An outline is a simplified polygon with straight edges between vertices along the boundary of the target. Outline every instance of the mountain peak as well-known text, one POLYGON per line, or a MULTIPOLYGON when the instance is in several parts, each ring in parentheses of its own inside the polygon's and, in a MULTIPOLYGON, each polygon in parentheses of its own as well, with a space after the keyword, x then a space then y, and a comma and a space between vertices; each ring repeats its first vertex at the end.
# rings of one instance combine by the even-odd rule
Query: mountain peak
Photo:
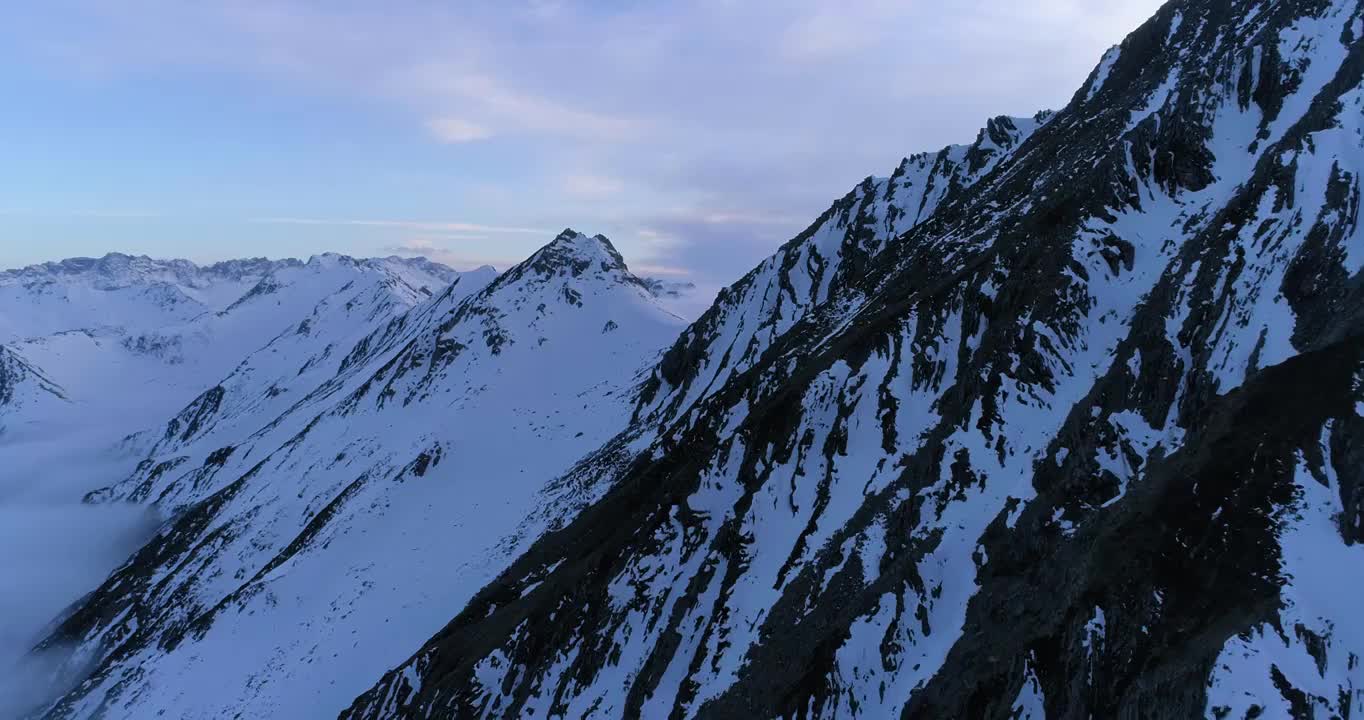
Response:
POLYGON ((569 228, 563 231, 551 242, 542 248, 519 267, 545 277, 561 275, 568 275, 575 278, 588 274, 618 275, 622 279, 637 281, 626 264, 623 257, 610 241, 603 235, 588 236, 569 228))
POLYGON ((116 252, 111 252, 97 258, 76 257, 0 271, 0 282, 15 281, 22 283, 77 279, 82 279, 98 289, 110 290, 133 286, 169 283, 200 287, 217 280, 262 276, 275 269, 302 265, 299 260, 270 260, 263 258, 230 260, 202 266, 185 259, 162 259, 116 252))
POLYGON ((339 267, 353 267, 359 264, 358 260, 350 256, 332 252, 327 252, 311 256, 306 263, 307 267, 315 269, 329 269, 339 267))
MULTIPOLYGON (((539 327, 546 317, 567 307, 579 323, 590 317, 594 332, 606 325, 620 326, 624 322, 612 314, 617 312, 640 313, 650 318, 661 314, 674 317, 658 303, 659 299, 643 280, 629 270, 620 254, 606 237, 600 235, 590 236, 568 228, 526 260, 500 275, 472 300, 472 304, 460 312, 490 311, 489 317, 496 316, 499 325, 509 322, 506 318, 524 311, 535 317, 526 321, 526 327, 539 327), (577 312, 587 307, 598 308, 591 313, 577 312)), ((509 334, 499 329, 489 331, 488 337, 497 337, 499 347, 509 334)))

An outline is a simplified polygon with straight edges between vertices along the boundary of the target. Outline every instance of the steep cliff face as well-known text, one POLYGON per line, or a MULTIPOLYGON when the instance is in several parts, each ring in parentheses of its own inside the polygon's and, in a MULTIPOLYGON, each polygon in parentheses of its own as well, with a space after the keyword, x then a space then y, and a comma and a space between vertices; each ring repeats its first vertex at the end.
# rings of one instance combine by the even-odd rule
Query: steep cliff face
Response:
POLYGON ((650 400, 641 411, 669 415, 688 409, 735 374, 753 367, 776 339, 791 330, 813 310, 837 300, 836 294, 857 283, 892 240, 931 217, 940 205, 955 199, 1023 144, 1052 114, 1044 111, 1032 118, 995 117, 979 134, 974 144, 950 146, 936 153, 922 153, 903 160, 888 178, 869 177, 826 210, 812 225, 735 284, 723 290, 714 305, 679 338, 657 370, 648 389, 650 400))
MULTIPOLYGON (((471 292, 460 281, 405 313, 383 317, 363 335, 303 359, 272 344, 248 358, 228 380, 204 393, 168 424, 152 453, 131 478, 90 498, 149 502, 174 515, 157 536, 62 620, 39 650, 65 658, 57 677, 86 678, 40 714, 48 718, 163 714, 179 718, 306 717, 338 711, 447 621, 450 606, 460 606, 558 519, 547 487, 580 461, 585 463, 629 421, 638 382, 681 328, 606 239, 566 231, 530 259, 471 292), (276 368, 276 349, 295 364, 276 368)), ((338 343, 357 327, 342 293, 275 341, 282 344, 315 333, 338 343)))
POLYGON ((912 159, 894 179, 867 182, 723 296, 670 350, 644 388, 631 437, 648 448, 609 468, 580 467, 581 482, 612 487, 572 522, 538 541, 416 653, 353 703, 346 717, 1347 717, 1364 711, 1364 630, 1353 607, 1361 556, 1362 266, 1358 181, 1364 166, 1364 10, 1354 0, 1183 0, 1170 3, 1105 57, 1067 108, 1029 128, 999 120, 981 137, 999 150, 978 161, 960 150, 951 189, 938 197, 916 171, 939 163, 912 159))

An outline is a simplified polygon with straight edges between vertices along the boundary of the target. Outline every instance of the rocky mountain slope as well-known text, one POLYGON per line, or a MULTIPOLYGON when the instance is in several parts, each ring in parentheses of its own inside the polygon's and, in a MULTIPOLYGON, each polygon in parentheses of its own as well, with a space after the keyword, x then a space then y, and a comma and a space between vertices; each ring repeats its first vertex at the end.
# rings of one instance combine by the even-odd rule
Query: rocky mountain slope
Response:
MULTIPOLYGON (((345 717, 1347 717, 1364 711, 1364 628, 1352 601, 1360 592, 1362 386, 1359 196, 1364 9, 1348 0, 1175 0, 1108 54, 1065 109, 1030 126, 993 124, 989 160, 957 165, 951 190, 903 203, 896 180, 870 180, 718 300, 669 352, 646 386, 635 416, 658 435, 623 471, 582 468, 581 483, 609 481, 613 489, 564 528, 541 539, 424 646, 355 702, 345 717)), ((907 162, 906 181, 955 153, 907 162)))
MULTIPOLYGON (((1360 172, 1364 171, 1364 8, 1358 0, 1174 0, 1106 56, 1060 112, 991 120, 972 143, 905 159, 887 178, 868 178, 684 327, 659 304, 659 285, 633 276, 608 241, 567 231, 530 259, 487 284, 459 278, 429 296, 383 285, 336 285, 151 434, 140 466, 88 501, 144 503, 170 515, 153 539, 57 622, 37 648, 61 690, 32 717, 623 717, 1350 718, 1364 714, 1364 623, 1354 605, 1364 586, 1364 240, 1359 223, 1360 172)), ((9 386, 36 387, 28 359, 9 386)))

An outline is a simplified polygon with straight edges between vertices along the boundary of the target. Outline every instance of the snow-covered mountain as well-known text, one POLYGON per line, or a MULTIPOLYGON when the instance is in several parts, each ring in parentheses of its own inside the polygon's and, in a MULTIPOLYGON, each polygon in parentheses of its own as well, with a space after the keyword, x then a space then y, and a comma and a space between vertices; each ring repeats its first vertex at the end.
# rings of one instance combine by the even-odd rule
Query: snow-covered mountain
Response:
MULTIPOLYGON (((0 344, 0 524, 11 547, 0 549, 0 564, 18 564, 25 592, 0 598, 0 664, 12 660, 10 645, 41 629, 35 626, 97 584, 122 556, 106 560, 97 527, 116 540, 142 530, 143 514, 111 505, 78 507, 82 495, 131 474, 164 431, 165 420, 211 387, 303 364, 335 343, 363 334, 441 292, 470 294, 496 277, 491 268, 461 274, 423 260, 358 260, 330 254, 303 261, 223 263, 203 269, 182 261, 158 261, 114 255, 99 261, 68 261, 4 273, 0 286, 0 327, 26 327, 24 335, 0 344), (163 306, 130 303, 157 288, 174 297, 196 293, 200 299, 163 306), (52 526, 70 517, 91 531, 88 539, 52 526), (17 548, 26 543, 38 546, 27 554, 17 548)), ((0 716, 10 716, 4 684, 0 682, 0 716)))
MULTIPOLYGON (((213 318, 231 317, 249 305, 274 307, 272 311, 247 318, 238 324, 261 324, 270 317, 306 311, 317 301, 335 291, 335 281, 347 282, 366 274, 382 277, 402 295, 420 294, 452 283, 460 273, 422 258, 383 258, 359 260, 336 254, 321 255, 304 262, 292 259, 276 261, 261 259, 224 262, 202 267, 183 260, 159 260, 113 253, 99 259, 79 258, 0 272, 0 342, 11 343, 68 332, 115 333, 127 336, 131 344, 150 345, 153 341, 138 334, 195 330, 206 333, 213 318)), ((268 322, 262 332, 278 328, 268 322)))
POLYGON ((184 260, 165 261, 113 253, 101 258, 77 258, 0 272, 0 306, 8 310, 0 316, 0 343, 72 330, 85 330, 109 326, 132 329, 153 329, 225 308, 271 273, 302 265, 298 260, 272 261, 261 259, 230 262, 201 267, 184 260))
MULTIPOLYGON (((419 303, 454 282, 461 274, 428 261, 394 258, 358 260, 338 255, 317 256, 306 262, 258 260, 220 263, 202 269, 185 261, 162 261, 111 254, 100 260, 71 260, 0 273, 0 326, 7 334, 0 341, 59 388, 69 402, 51 405, 52 413, 104 419, 114 412, 122 426, 156 424, 228 373, 250 353, 266 345, 287 328, 318 311, 319 305, 343 297, 351 313, 379 318, 419 303)), ((466 286, 489 282, 496 272, 489 267, 470 274, 466 286)), ((33 410, 25 420, 36 423, 46 415, 33 410)))
MULTIPOLYGON (((569 231, 496 280, 459 277, 427 297, 411 283, 334 286, 138 442, 146 457, 123 479, 89 495, 90 503, 145 503, 170 516, 153 538, 53 626, 38 647, 61 691, 33 717, 629 717, 1346 718, 1364 713, 1364 626, 1354 600, 1364 588, 1364 245, 1358 210, 1364 159, 1364 8, 1358 0, 1174 0, 1105 57, 1060 112, 991 120, 972 143, 907 158, 887 177, 866 179, 686 326, 665 310, 666 287, 634 276, 608 241, 569 231)), ((0 398, 79 394, 23 345, 0 376, 0 398)), ((239 311, 270 296, 268 278, 304 270, 293 266, 264 275, 239 311)))
POLYGON ((1359 199, 1364 18, 1358 1, 1175 0, 1108 54, 1066 108, 1031 125, 999 122, 980 136, 996 149, 982 164, 961 149, 911 161, 891 180, 870 180, 718 300, 669 352, 643 393, 636 417, 658 436, 611 484, 613 489, 561 531, 545 537, 458 613, 449 625, 354 703, 346 717, 1347 717, 1364 711, 1364 630, 1358 610, 1364 446, 1359 199), (957 159, 950 190, 928 193, 923 171, 957 159), (895 178, 914 180, 906 203, 895 178))
POLYGON ((446 622, 450 607, 461 605, 559 517, 546 491, 575 464, 599 462, 598 450, 628 422, 640 382, 683 325, 626 266, 607 239, 567 232, 474 294, 461 293, 462 282, 355 337, 340 297, 243 362, 229 379, 205 392, 168 423, 152 451, 128 480, 93 494, 92 501, 152 502, 175 519, 59 626, 48 645, 75 643, 73 663, 94 663, 94 674, 51 711, 52 716, 165 713, 178 717, 305 717, 326 709, 335 714, 446 622), (275 344, 315 335, 314 354, 285 365, 275 361, 275 344))

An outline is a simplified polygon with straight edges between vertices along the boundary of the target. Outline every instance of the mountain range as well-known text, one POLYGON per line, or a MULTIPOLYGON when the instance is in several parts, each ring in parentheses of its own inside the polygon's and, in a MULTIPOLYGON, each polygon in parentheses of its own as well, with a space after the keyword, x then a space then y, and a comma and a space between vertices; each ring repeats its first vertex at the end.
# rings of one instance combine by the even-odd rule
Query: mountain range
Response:
MULTIPOLYGON (((1355 604, 1364 591, 1364 243, 1358 215, 1364 152, 1364 8, 1358 0, 1174 0, 1109 52, 1062 110, 989 120, 971 143, 904 158, 887 177, 868 177, 688 323, 667 309, 679 287, 634 275, 608 239, 566 230, 515 268, 458 273, 421 259, 241 261, 207 267, 121 256, 51 263, 0 275, 0 452, 40 474, 79 450, 92 466, 84 506, 146 509, 156 520, 126 554, 27 634, 17 676, 43 691, 6 700, 20 717, 666 718, 1347 718, 1364 713, 1364 621, 1355 604)), ((32 474, 0 471, 0 489, 21 486, 32 474)))

